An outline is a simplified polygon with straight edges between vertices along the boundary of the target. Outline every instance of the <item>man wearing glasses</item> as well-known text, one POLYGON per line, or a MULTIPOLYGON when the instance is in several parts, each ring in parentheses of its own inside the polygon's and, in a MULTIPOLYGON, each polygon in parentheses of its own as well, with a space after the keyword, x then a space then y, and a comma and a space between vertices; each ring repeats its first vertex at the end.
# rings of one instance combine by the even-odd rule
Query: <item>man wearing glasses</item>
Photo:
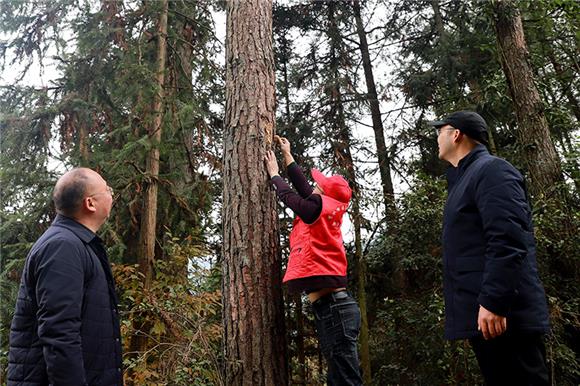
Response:
POLYGON ((11 327, 7 385, 123 385, 119 318, 115 288, 109 262, 102 240, 95 234, 109 217, 113 201, 112 190, 98 173, 90 169, 78 168, 65 173, 57 182, 53 192, 53 199, 57 214, 52 224, 33 246, 27 257, 22 277, 14 316, 11 327))
POLYGON ((443 120, 428 123, 436 128, 440 159, 452 164, 448 171, 448 196, 444 211, 442 242, 443 246, 445 313, 445 338, 450 339, 469 339, 486 383, 490 385, 548 385, 548 379, 543 338, 549 327, 546 297, 538 275, 530 207, 527 200, 523 177, 511 164, 500 158, 491 156, 486 148, 488 138, 487 125, 482 116, 470 111, 458 111, 443 120))

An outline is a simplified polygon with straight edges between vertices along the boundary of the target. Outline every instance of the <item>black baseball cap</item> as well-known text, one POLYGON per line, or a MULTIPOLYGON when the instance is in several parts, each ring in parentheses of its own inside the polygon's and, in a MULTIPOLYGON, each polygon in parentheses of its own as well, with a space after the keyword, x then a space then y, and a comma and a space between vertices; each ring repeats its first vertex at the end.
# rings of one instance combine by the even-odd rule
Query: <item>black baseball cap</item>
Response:
POLYGON ((487 146, 488 144, 488 128, 484 119, 478 114, 472 111, 459 111, 453 113, 444 119, 442 120, 431 121, 427 124, 438 128, 446 125, 450 125, 459 130, 469 137, 487 146))

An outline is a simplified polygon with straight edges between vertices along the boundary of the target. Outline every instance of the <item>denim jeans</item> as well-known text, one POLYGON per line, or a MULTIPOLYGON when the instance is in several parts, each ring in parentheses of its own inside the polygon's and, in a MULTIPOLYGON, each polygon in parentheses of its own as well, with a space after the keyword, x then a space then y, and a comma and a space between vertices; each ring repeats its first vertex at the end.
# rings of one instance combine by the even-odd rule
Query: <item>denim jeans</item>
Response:
POLYGON ((350 385, 362 385, 357 348, 357 340, 361 324, 360 317, 360 310, 355 300, 344 290, 326 295, 316 301, 312 305, 315 318, 318 337, 321 350, 328 364, 327 386, 350 385))

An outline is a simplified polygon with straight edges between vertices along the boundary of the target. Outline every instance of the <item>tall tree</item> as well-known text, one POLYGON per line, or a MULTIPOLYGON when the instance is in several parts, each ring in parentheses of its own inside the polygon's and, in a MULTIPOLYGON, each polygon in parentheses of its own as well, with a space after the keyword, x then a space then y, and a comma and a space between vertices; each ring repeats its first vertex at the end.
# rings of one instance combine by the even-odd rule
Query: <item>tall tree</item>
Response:
MULTIPOLYGON (((293 41, 290 35, 291 30, 298 18, 291 6, 274 4, 273 15, 273 28, 276 71, 278 72, 276 89, 278 100, 277 132, 288 139, 292 144, 292 152, 299 165, 306 166, 303 162, 307 156, 305 151, 308 146, 307 138, 300 134, 300 128, 296 126, 294 116, 299 116, 299 112, 291 102, 292 71, 291 62, 294 55, 293 41)), ((290 366, 290 377, 292 384, 308 385, 306 355, 306 336, 307 332, 302 297, 301 293, 288 296, 286 305, 289 354, 289 362, 297 366, 290 366)), ((288 246, 292 220, 286 213, 282 211, 280 235, 282 245, 288 246)), ((284 247, 281 252, 283 256, 289 254, 289 248, 284 247)))
POLYGON ((340 169, 344 171, 349 182, 353 192, 351 214, 355 236, 355 256, 357 276, 357 297, 361 314, 360 349, 360 358, 364 383, 369 386, 372 380, 371 373, 369 343, 369 329, 367 315, 366 288, 366 260, 363 254, 362 245, 362 229, 361 194, 357 180, 356 171, 351 149, 352 143, 350 131, 346 123, 345 111, 341 85, 342 81, 340 71, 341 55, 344 51, 340 30, 338 24, 339 17, 337 8, 337 4, 331 2, 328 6, 328 30, 330 66, 328 92, 329 108, 328 117, 331 121, 331 129, 334 135, 332 143, 334 158, 340 169))
MULTIPOLYGON (((356 30, 360 41, 359 45, 361 54, 367 89, 367 98, 371 113, 375 141, 382 188, 386 214, 390 224, 397 221, 396 207, 393 184, 391 176, 391 161, 388 151, 386 147, 383 124, 370 55, 367 39, 367 34, 365 30, 361 15, 361 11, 360 0, 353 0, 353 11, 356 24, 356 30)), ((394 228, 387 225, 387 229, 394 228)))
POLYGON ((145 288, 150 288, 153 274, 153 265, 155 258, 156 233, 157 221, 158 183, 160 166, 159 162, 160 152, 159 148, 162 135, 162 124, 164 105, 165 67, 167 51, 166 47, 168 8, 168 0, 162 0, 157 27, 156 80, 156 91, 152 104, 152 117, 150 126, 147 131, 147 135, 150 141, 150 148, 146 156, 146 172, 145 193, 141 218, 140 234, 139 265, 141 271, 145 277, 145 288))
MULTIPOLYGON (((163 0, 160 5, 156 27, 157 48, 155 58, 155 91, 152 102, 152 116, 146 121, 150 122, 146 135, 150 143, 145 158, 145 184, 139 235, 138 254, 138 261, 139 269, 144 278, 144 290, 150 290, 154 277, 154 268, 157 233, 157 222, 160 158, 160 144, 162 137, 162 121, 164 114, 165 102, 165 94, 164 90, 166 65, 167 48, 168 0, 163 0)), ((132 336, 130 345, 133 356, 146 351, 148 339, 146 335, 151 328, 151 324, 136 318, 133 322, 137 334, 132 336)), ((129 372, 129 377, 133 379, 133 368, 129 372)))
POLYGON ((534 75, 529 63, 528 50, 524 34, 520 12, 513 0, 497 0, 493 3, 500 59, 514 105, 517 122, 517 134, 527 168, 530 174, 530 185, 532 194, 539 196, 546 195, 550 196, 554 194, 554 187, 564 182, 559 158, 550 136, 548 125, 544 112, 544 107, 535 83, 534 75))
POLYGON ((277 209, 274 194, 266 179, 263 157, 272 144, 275 127, 275 90, 274 59, 272 47, 272 0, 235 1, 227 1, 226 72, 226 97, 223 180, 223 244, 222 271, 225 377, 227 385, 286 385, 288 381, 286 346, 279 252, 277 209))

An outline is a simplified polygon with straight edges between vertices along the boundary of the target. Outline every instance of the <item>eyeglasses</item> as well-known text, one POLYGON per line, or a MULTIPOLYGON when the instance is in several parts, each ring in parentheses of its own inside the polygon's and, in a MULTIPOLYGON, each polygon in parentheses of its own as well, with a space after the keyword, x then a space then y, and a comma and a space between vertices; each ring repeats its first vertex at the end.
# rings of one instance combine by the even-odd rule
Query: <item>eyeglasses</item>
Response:
POLYGON ((92 197, 101 194, 109 193, 112 196, 114 196, 114 192, 112 188, 109 186, 107 186, 105 192, 100 192, 89 195, 86 197, 92 197))
POLYGON ((436 136, 439 136, 441 132, 441 131, 446 130, 457 130, 456 128, 450 127, 446 128, 440 127, 436 127, 434 128, 436 136))

